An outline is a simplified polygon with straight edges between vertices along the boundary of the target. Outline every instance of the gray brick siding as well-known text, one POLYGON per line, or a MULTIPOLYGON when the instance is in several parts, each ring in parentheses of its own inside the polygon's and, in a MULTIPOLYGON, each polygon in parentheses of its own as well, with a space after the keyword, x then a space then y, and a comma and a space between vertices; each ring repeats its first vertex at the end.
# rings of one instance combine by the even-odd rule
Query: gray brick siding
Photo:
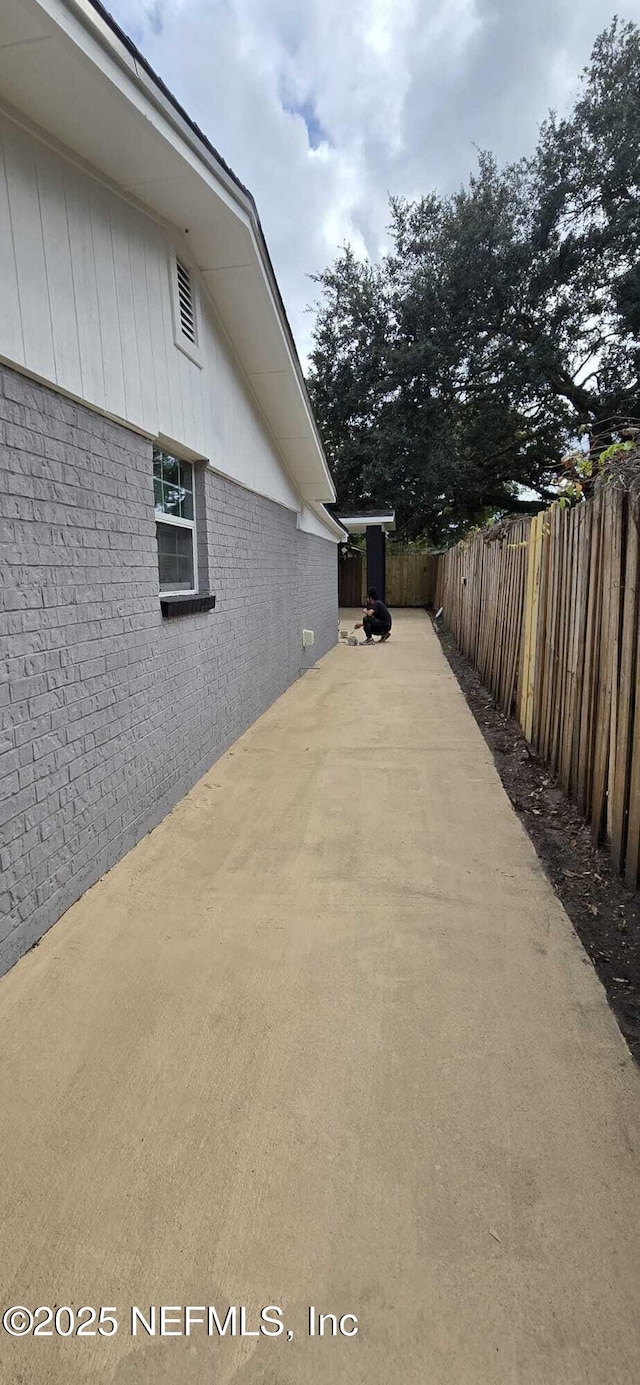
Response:
POLYGON ((8 968, 97 879, 170 810, 231 743, 310 665, 337 642, 337 561, 335 544, 297 530, 295 514, 201 468, 196 471, 201 583, 216 593, 216 611, 163 621, 159 606, 150 442, 6 368, 0 367, 0 971, 8 968), (302 626, 315 630, 315 647, 302 649, 302 626))

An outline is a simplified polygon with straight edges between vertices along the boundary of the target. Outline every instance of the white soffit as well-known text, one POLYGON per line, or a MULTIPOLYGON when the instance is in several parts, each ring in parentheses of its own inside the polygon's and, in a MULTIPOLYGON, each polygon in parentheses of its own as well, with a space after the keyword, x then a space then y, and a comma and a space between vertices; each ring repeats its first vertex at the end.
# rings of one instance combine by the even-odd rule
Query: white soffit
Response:
POLYGON ((21 43, 47 36, 50 32, 50 27, 42 13, 35 9, 31 8, 21 0, 2 0, 1 16, 2 20, 2 35, 0 43, 21 43), (5 31, 7 36, 5 41, 5 31))
POLYGON ((395 512, 389 511, 378 512, 365 515, 339 515, 339 521, 342 527, 349 532, 356 534, 365 533, 369 527, 381 527, 386 532, 393 532, 395 528, 395 512))
POLYGON ((156 215, 187 235, 193 257, 275 438, 288 440, 284 458, 305 500, 334 501, 335 494, 253 203, 198 137, 145 70, 87 0, 0 0, 0 96, 4 102, 156 215))
POLYGON ((298 444, 306 442, 305 411, 300 392, 296 387, 296 383, 288 372, 267 372, 250 375, 252 386, 263 409, 271 417, 274 430, 280 442, 289 444, 288 456, 292 457, 298 444))
MULTIPOLYGON (((307 438, 296 438, 290 439, 283 436, 280 440, 280 449, 289 467, 293 467, 294 458, 299 469, 300 475, 308 482, 312 482, 315 478, 315 449, 311 440, 307 438)), ((307 497, 322 500, 324 496, 315 494, 307 497)))
POLYGON ((246 371, 249 375, 269 373, 291 373, 291 366, 285 340, 274 319, 273 307, 267 286, 256 262, 250 246, 246 253, 254 262, 239 266, 203 271, 203 277, 225 326, 234 340, 246 371))

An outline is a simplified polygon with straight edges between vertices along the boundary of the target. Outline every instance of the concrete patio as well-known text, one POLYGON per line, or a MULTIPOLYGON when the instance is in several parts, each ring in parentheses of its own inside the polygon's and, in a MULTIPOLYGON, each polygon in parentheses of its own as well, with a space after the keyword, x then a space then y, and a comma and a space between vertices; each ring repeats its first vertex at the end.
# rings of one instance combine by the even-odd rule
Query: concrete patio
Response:
POLYGON ((14 1339, 0 1331, 0 1379, 27 1385, 429 1385, 636 1385, 640 1359, 640 1081, 594 973, 502 788, 490 756, 423 611, 396 612, 391 642, 371 650, 339 646, 289 690, 213 768, 167 819, 77 903, 0 984, 2 1151, 2 1305, 115 1308, 119 1330, 113 1337, 14 1339), (283 1307, 282 1336, 130 1335, 130 1305, 211 1306, 245 1305, 252 1332, 265 1304, 283 1307), (357 1336, 308 1337, 308 1308, 358 1318, 357 1336))

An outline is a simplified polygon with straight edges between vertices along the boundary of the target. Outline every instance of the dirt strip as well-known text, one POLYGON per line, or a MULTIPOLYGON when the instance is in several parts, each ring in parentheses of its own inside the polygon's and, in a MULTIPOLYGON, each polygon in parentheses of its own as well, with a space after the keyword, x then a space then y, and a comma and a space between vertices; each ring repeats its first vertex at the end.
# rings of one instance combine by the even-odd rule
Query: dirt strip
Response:
POLYGON ((528 833, 551 882, 596 969, 631 1052, 640 1064, 640 895, 629 890, 615 872, 607 849, 593 846, 590 830, 573 804, 554 783, 548 771, 526 741, 516 720, 502 714, 472 667, 457 648, 449 631, 444 627, 439 630, 441 646, 490 749, 505 790, 528 833))

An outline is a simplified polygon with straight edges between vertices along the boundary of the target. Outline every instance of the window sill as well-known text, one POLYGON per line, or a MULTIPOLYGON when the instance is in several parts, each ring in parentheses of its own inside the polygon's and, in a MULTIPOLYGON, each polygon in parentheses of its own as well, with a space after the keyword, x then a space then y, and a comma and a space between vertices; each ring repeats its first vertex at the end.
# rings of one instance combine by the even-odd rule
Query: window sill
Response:
POLYGON ((211 611, 215 608, 216 596, 212 594, 200 594, 164 596, 160 595, 160 603, 162 615, 166 619, 211 611))

